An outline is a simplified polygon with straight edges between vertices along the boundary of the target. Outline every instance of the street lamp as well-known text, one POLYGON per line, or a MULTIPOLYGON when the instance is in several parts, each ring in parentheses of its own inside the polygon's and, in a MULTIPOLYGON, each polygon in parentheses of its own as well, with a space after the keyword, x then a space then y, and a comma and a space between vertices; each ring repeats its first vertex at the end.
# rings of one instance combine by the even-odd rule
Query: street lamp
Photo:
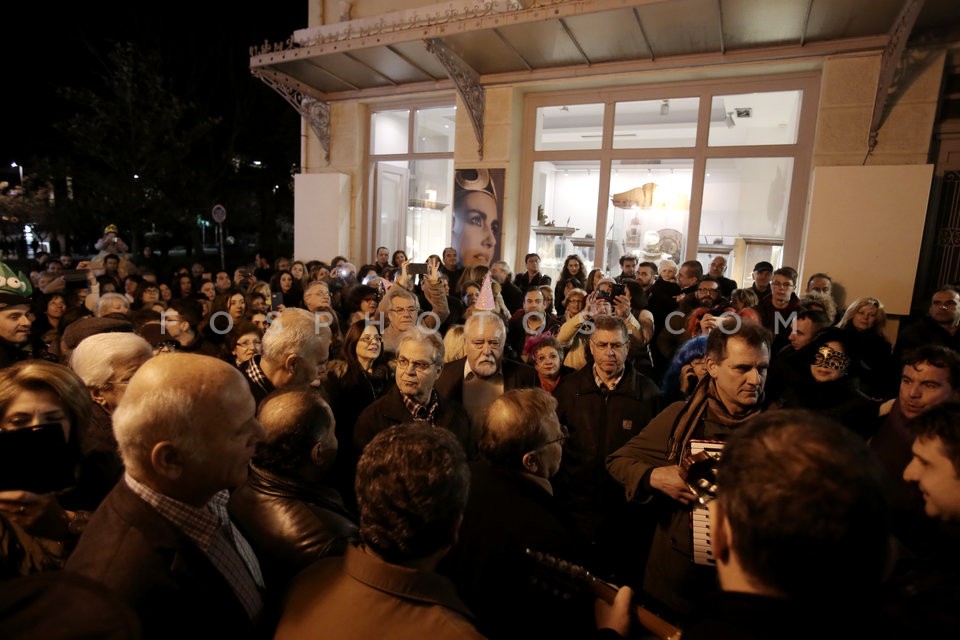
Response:
POLYGON ((14 162, 11 163, 11 168, 17 168, 19 169, 19 173, 20 185, 22 188, 23 184, 23 176, 24 172, 23 170, 23 166, 14 161, 14 162))

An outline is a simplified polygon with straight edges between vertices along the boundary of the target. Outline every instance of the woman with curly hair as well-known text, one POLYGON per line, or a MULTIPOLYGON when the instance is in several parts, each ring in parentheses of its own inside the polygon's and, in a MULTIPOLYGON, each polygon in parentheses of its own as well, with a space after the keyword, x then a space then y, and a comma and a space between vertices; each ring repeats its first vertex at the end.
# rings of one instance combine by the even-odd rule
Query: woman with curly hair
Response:
POLYGON ((570 254, 565 260, 564 266, 557 279, 557 283, 554 292, 554 304, 558 317, 562 317, 564 314, 563 300, 566 293, 566 287, 571 286, 578 288, 584 288, 586 283, 586 273, 584 265, 580 257, 576 254, 570 254))

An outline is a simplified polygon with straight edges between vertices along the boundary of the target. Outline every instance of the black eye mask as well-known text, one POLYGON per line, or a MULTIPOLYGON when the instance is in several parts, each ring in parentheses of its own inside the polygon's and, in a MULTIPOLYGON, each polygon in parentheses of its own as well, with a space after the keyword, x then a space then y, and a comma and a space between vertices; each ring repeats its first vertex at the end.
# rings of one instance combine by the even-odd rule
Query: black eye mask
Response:
POLYGON ((826 345, 822 345, 817 351, 814 356, 813 365, 839 371, 844 371, 849 367, 850 361, 850 357, 840 351, 833 349, 826 345))

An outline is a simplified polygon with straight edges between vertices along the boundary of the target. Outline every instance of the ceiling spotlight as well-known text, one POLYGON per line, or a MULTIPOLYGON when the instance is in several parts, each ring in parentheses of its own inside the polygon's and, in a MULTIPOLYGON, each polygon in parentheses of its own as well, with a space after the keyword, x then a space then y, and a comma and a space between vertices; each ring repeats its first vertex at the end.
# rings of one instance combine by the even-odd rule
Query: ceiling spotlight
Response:
POLYGON ((569 108, 567 105, 563 105, 560 109, 562 111, 569 112, 569 108))
POLYGON ((732 128, 736 126, 736 122, 733 116, 733 111, 727 112, 726 121, 726 125, 728 128, 732 128))
POLYGON ((670 104, 668 99, 664 99, 660 107, 660 116, 668 116, 670 109, 670 104))

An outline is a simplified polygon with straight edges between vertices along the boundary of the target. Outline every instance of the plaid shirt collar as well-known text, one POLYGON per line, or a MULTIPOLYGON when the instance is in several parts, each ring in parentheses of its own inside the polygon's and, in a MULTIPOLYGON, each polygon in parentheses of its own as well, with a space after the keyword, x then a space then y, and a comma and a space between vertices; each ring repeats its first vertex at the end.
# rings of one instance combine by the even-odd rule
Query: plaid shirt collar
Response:
POLYGON ((438 407, 438 396, 435 390, 432 390, 430 398, 426 404, 420 404, 414 398, 401 394, 404 404, 415 421, 433 423, 435 414, 438 407))
POLYGON ((260 366, 261 355, 256 355, 244 364, 244 371, 245 375, 267 393, 271 392, 276 389, 273 384, 267 377, 260 366))
POLYGON ((619 384, 625 372, 625 368, 621 370, 620 375, 608 384, 604 382, 602 378, 599 374, 596 365, 594 364, 593 371, 595 382, 600 390, 614 391, 619 384))
POLYGON ((219 491, 204 507, 198 508, 166 496, 139 482, 128 473, 124 475, 124 480, 134 493, 150 505, 159 513, 181 531, 202 550, 206 551, 210 546, 213 537, 223 523, 229 522, 227 507, 230 493, 226 490, 219 491))

